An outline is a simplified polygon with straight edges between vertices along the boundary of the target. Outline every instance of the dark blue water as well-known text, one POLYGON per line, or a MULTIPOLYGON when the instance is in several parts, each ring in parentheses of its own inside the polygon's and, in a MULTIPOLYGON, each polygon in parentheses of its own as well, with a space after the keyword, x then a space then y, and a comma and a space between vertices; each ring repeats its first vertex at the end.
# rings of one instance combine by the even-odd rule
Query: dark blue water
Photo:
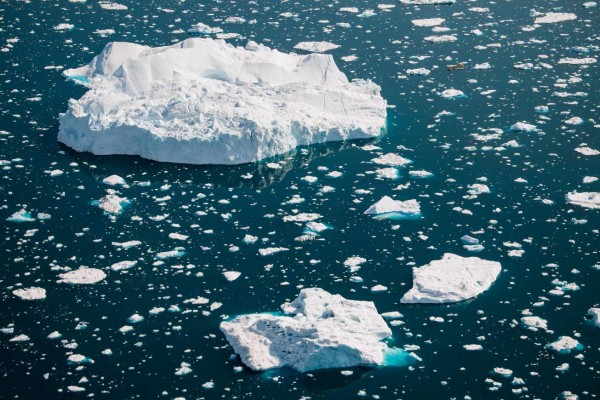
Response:
POLYGON ((598 66, 559 65, 561 57, 580 57, 572 47, 589 47, 589 57, 599 57, 599 8, 583 8, 581 2, 551 1, 460 2, 450 6, 409 6, 398 3, 389 13, 378 9, 376 2, 271 2, 122 1, 128 11, 105 11, 96 2, 76 3, 62 1, 2 2, 0 32, 6 51, 0 54, 0 95, 1 223, 4 239, 0 245, 1 328, 13 327, 13 333, 0 333, 0 398, 182 398, 342 399, 367 397, 384 399, 463 398, 555 398, 567 390, 587 399, 597 397, 600 385, 600 331, 585 321, 586 310, 599 304, 600 280, 599 211, 566 204, 563 197, 570 191, 600 191, 600 182, 583 184, 583 177, 600 175, 600 156, 584 156, 574 151, 582 143, 600 150, 598 66), (262 163, 232 167, 198 167, 156 163, 132 157, 103 157, 76 153, 57 144, 58 114, 66 110, 67 99, 83 95, 85 89, 63 79, 58 68, 84 65, 112 39, 157 46, 185 39, 187 29, 199 21, 244 36, 229 42, 243 46, 248 38, 286 52, 301 40, 327 40, 342 46, 331 53, 347 76, 375 80, 390 105, 387 134, 377 141, 311 146, 268 161, 281 163, 282 169, 272 170, 262 163), (350 377, 335 370, 301 374, 285 369, 256 374, 241 367, 217 326, 230 315, 278 310, 279 305, 296 297, 300 288, 316 286, 351 299, 374 301, 380 312, 401 311, 404 323, 392 327, 394 346, 415 345, 422 361, 407 367, 357 368, 350 377), (411 267, 425 264, 449 252, 467 256, 460 239, 465 234, 475 235, 486 248, 476 256, 501 262, 504 270, 491 289, 473 300, 446 306, 404 306, 398 301, 411 285, 411 267), (376 220, 362 213, 383 195, 420 201, 422 220, 376 220), (114 173, 124 177, 130 186, 117 190, 132 203, 117 217, 112 219, 91 203, 107 193, 102 179, 114 173), (371 158, 393 151, 414 161, 394 180, 377 180, 371 158), (56 284, 60 272, 83 265, 103 269, 109 277, 92 286, 56 284), (296 211, 320 213, 329 228, 314 241, 298 242, 305 225, 282 221, 296 211), (441 17, 459 40, 448 43, 428 43, 432 28, 412 27, 411 19, 441 17), (578 20, 521 29, 533 25, 532 8, 544 13, 556 9, 577 14, 578 20), (562 336, 570 336, 582 342, 584 349, 564 356, 544 347, 562 336), (45 287, 48 298, 37 302, 23 302, 10 293, 20 285, 45 287), (530 332, 517 324, 525 309, 547 320, 550 331, 530 332), (51 214, 51 219, 16 224, 4 220, 20 209, 51 214), (353 283, 343 260, 354 255, 368 259, 358 272, 364 283, 353 283), (507 129, 518 120, 537 125, 541 133, 516 133, 507 129), (516 385, 492 372, 495 367, 509 368, 526 383, 516 385), (482 177, 492 192, 472 198, 466 191, 482 177), (157 263, 154 254, 183 246, 186 254, 157 263), (375 10, 377 15, 367 18, 337 11, 348 6, 375 10), (557 296, 548 292, 562 283, 576 283, 580 289, 557 296), (136 267, 118 273, 109 266, 123 260, 138 260, 136 267), (66 361, 71 351, 94 360, 76 367, 66 361), (464 98, 444 99, 437 94, 450 87, 464 91, 464 98), (521 257, 510 257, 505 242, 519 242, 524 252, 521 257), (483 143, 471 135, 501 130, 499 137, 483 143), (409 179, 410 169, 432 171, 431 179, 409 179), (258 248, 285 247, 290 250, 262 258, 258 248), (430 68, 430 76, 405 76, 406 68, 430 68), (257 23, 226 24, 223 19, 236 15, 257 23), (142 244, 124 251, 112 243, 139 240, 142 244), (586 97, 556 98, 556 92, 586 92, 586 97), (190 364, 192 374, 174 376, 182 361, 190 364), (210 299, 207 305, 192 305, 183 301, 200 296, 210 299), (59 33, 52 28, 59 23, 72 23, 75 29, 59 33), (231 269, 243 274, 230 283, 221 274, 231 269), (467 63, 464 71, 447 72, 447 64, 467 63), (241 243, 247 233, 260 238, 254 246, 241 243), (105 38, 92 32, 109 27, 117 32, 105 38), (584 118, 581 126, 563 124, 571 116, 584 118), (146 320, 130 325, 126 320, 137 312, 146 320), (466 352, 465 344, 482 344, 483 351, 466 352), (21 333, 31 340, 17 344, 8 340, 21 333), (306 199, 301 204, 286 204, 294 194, 306 199), (171 232, 190 236, 184 241, 168 238, 171 232), (517 63, 533 63, 532 70, 514 69, 517 63), (387 292, 371 293, 371 286, 386 285, 387 292), (474 64, 490 62, 489 70, 474 70, 474 64), (86 388, 82 393, 68 393, 68 385, 86 388), (309 174, 320 178, 312 185, 301 179, 309 174), (364 144, 380 146, 381 151, 362 151, 364 144), (546 115, 534 112, 538 105, 549 105, 546 115), (489 7, 489 13, 470 12, 471 7, 489 7), (344 173, 339 179, 324 176, 331 170, 344 173), (62 339, 46 339, 52 331, 60 331, 62 339), (521 147, 498 147, 514 139, 521 147), (153 307, 165 307, 164 313, 149 315, 153 307), (118 332, 123 325, 135 326, 131 333, 118 332), (571 367, 563 373, 555 369, 565 362, 571 367), (340 61, 346 55, 357 55, 357 61, 340 61), (455 115, 435 118, 443 109, 455 115), (351 28, 338 27, 337 22, 350 22, 351 28), (298 16, 280 17, 285 11, 298 16))

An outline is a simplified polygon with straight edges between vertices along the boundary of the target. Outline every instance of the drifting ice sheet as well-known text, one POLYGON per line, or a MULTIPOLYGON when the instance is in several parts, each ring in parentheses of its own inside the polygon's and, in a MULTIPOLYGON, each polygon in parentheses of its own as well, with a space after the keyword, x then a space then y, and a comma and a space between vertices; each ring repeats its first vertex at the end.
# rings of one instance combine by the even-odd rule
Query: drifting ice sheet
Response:
POLYGON ((435 260, 424 266, 413 268, 413 287, 401 298, 401 303, 447 303, 460 301, 475 297, 488 289, 497 278, 501 270, 501 264, 497 262, 484 260, 476 257, 463 257, 446 252, 441 260, 435 260))
POLYGON ((412 358, 409 354, 397 349, 390 349, 382 340, 391 336, 391 331, 376 309, 372 302, 348 300, 338 295, 333 295, 319 288, 301 289, 300 294, 296 300, 282 305, 283 315, 266 314, 254 314, 242 315, 221 323, 220 327, 236 353, 240 355, 242 362, 253 370, 263 370, 288 366, 302 372, 320 369, 381 365, 386 363, 386 357, 392 352, 394 357, 404 356, 408 359, 412 358))
POLYGON ((379 136, 385 124, 386 102, 380 95, 380 87, 371 81, 357 80, 350 82, 338 68, 331 55, 317 54, 300 55, 282 53, 250 41, 245 48, 232 46, 223 41, 206 38, 191 38, 173 45, 155 48, 130 43, 112 42, 86 66, 64 71, 65 76, 92 88, 80 100, 70 99, 67 112, 61 115, 58 140, 78 151, 85 151, 97 154, 129 154, 159 161, 198 164, 237 164, 250 162, 287 152, 300 145, 379 136))

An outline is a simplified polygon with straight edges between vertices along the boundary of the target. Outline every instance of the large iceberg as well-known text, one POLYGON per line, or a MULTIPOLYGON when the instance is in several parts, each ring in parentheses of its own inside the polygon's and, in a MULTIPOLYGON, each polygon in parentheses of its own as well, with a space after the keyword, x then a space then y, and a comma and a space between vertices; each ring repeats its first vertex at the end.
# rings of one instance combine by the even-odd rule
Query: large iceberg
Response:
POLYGON ((321 369, 385 365, 390 358, 396 361, 401 358, 408 362, 414 357, 403 350, 388 347, 383 340, 391 336, 392 332, 378 312, 372 302, 348 300, 339 295, 333 295, 319 288, 302 289, 298 297, 292 303, 285 303, 281 306, 283 313, 265 313, 242 315, 221 323, 220 328, 233 348, 245 365, 254 370, 263 370, 282 367, 290 367, 302 372, 321 369))
POLYGON ((488 289, 497 278, 501 271, 501 263, 485 260, 475 257, 463 257, 446 252, 441 260, 435 260, 424 266, 413 268, 413 287, 400 299, 401 303, 448 303, 460 301, 475 297, 488 289))
POLYGON ((250 162, 287 152, 300 145, 379 136, 385 126, 386 102, 380 95, 380 86, 368 80, 349 80, 337 67, 332 56, 323 54, 287 54, 250 41, 244 48, 208 38, 190 38, 170 46, 153 48, 132 43, 111 42, 87 66, 63 71, 65 76, 90 88, 79 100, 70 99, 66 113, 60 115, 59 141, 76 150, 102 155, 115 154, 129 154, 159 161, 195 164, 237 164, 250 162))

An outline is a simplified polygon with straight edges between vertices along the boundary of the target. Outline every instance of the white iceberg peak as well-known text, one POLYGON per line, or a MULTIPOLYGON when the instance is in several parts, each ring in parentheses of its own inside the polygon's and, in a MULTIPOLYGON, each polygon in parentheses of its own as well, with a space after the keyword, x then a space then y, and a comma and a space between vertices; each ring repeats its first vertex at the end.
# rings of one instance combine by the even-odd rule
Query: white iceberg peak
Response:
POLYGON ((153 48, 132 43, 112 42, 86 66, 64 71, 65 76, 92 88, 78 100, 70 99, 67 112, 61 115, 58 140, 76 150, 100 154, 129 154, 159 161, 195 164, 237 164, 250 162, 287 152, 300 145, 379 136, 385 125, 386 103, 380 94, 381 87, 368 80, 348 80, 335 64, 332 56, 323 54, 287 54, 250 41, 246 47, 235 47, 223 41, 206 38, 191 38, 172 45, 153 48))

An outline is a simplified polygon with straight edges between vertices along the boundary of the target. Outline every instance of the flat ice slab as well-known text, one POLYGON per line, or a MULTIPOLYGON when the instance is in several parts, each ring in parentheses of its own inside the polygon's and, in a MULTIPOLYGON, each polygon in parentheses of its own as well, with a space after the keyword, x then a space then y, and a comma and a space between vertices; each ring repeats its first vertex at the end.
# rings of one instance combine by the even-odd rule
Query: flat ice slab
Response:
POLYGON ((580 206, 585 208, 596 209, 600 209, 600 192, 570 192, 566 194, 565 199, 567 203, 580 206))
POLYGON ((395 200, 388 196, 384 196, 378 201, 369 207, 363 214, 381 216, 392 214, 398 214, 398 216, 403 215, 407 217, 413 217, 418 218, 421 216, 420 209, 420 205, 417 200, 413 199, 404 201, 395 200))
POLYGON ((380 365, 385 363, 386 355, 393 351, 396 356, 398 349, 390 349, 382 340, 391 336, 391 331, 384 320, 378 313, 372 302, 348 300, 339 295, 333 295, 319 288, 301 289, 299 296, 292 302, 282 304, 283 314, 266 313, 242 315, 221 323, 220 328, 235 351, 245 365, 254 370, 263 370, 282 367, 290 367, 302 372, 321 369, 380 365))
POLYGON ((497 278, 501 270, 501 263, 486 260, 476 257, 463 257, 449 253, 445 253, 441 260, 435 260, 421 267, 413 267, 413 286, 401 299, 401 303, 448 303, 460 301, 475 297, 488 289, 497 278))
POLYGON ((190 38, 174 45, 153 48, 132 43, 116 42, 108 43, 101 53, 85 66, 64 71, 64 76, 91 88, 78 100, 70 99, 66 113, 60 115, 59 141, 76 150, 102 155, 117 154, 136 155, 158 161, 194 164, 237 164, 251 162, 290 151, 297 146, 324 142, 377 137, 385 126, 386 102, 380 95, 381 87, 368 80, 349 81, 336 65, 331 55, 282 53, 250 41, 245 47, 235 47, 223 41, 206 38, 190 38))

